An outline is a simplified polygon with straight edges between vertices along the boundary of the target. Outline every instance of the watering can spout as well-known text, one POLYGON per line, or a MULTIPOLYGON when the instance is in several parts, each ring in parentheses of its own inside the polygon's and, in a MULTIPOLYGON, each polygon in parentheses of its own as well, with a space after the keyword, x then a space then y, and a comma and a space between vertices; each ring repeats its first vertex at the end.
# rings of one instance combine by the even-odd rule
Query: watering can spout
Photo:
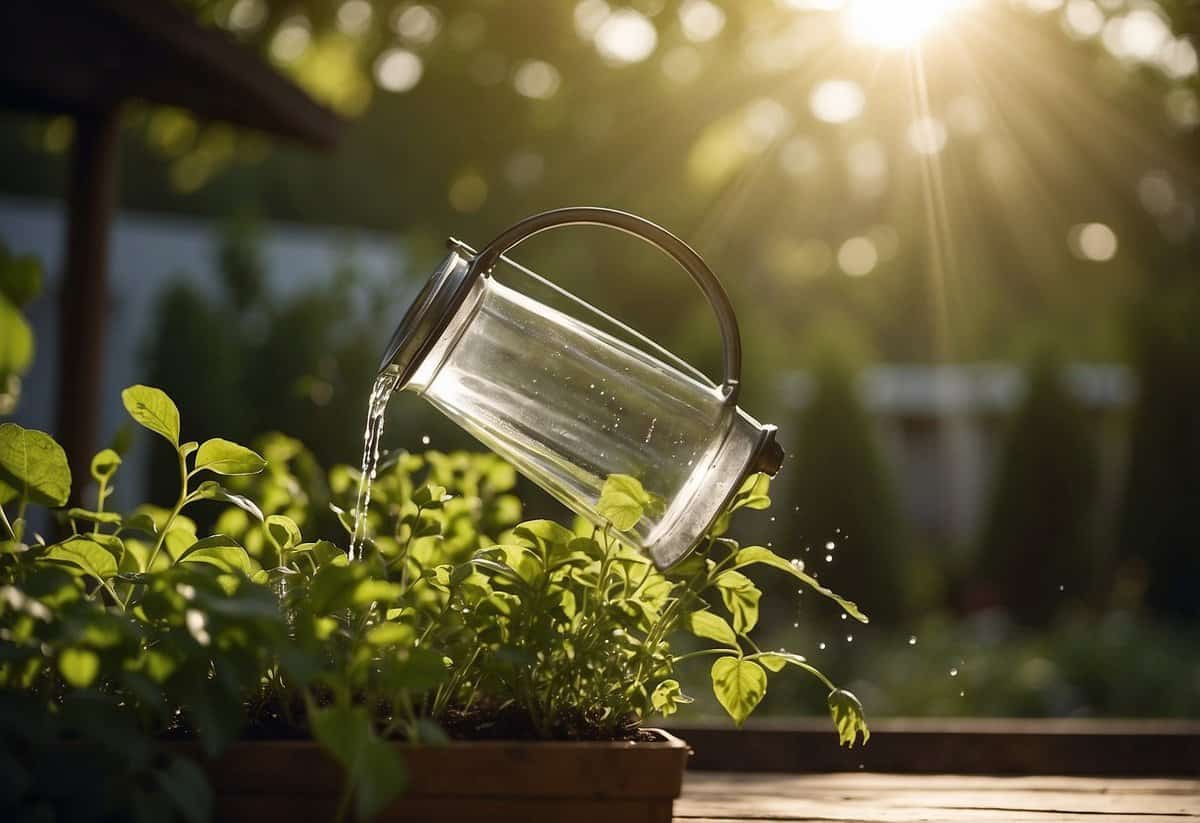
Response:
POLYGON ((776 476, 782 466, 785 456, 784 448, 776 441, 777 426, 769 424, 762 426, 763 438, 759 446, 758 450, 749 467, 750 473, 763 473, 771 477, 776 476))

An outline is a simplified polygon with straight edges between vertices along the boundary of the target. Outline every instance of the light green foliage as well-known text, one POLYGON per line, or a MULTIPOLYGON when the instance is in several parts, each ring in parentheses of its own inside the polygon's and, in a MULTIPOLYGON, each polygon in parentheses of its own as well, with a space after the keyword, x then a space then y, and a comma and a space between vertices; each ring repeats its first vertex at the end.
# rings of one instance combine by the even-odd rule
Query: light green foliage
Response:
POLYGON ((136 385, 123 390, 122 399, 126 410, 137 423, 165 438, 175 446, 179 446, 180 426, 180 417, 179 412, 173 401, 164 392, 159 389, 142 385, 136 385))
POLYGON ((15 496, 42 505, 63 506, 69 497, 71 476, 64 451, 50 436, 40 431, 24 428, 15 423, 0 424, 0 500, 15 496))
MULTIPOLYGON (((797 570, 768 550, 710 536, 688 559, 665 572, 615 538, 618 527, 631 528, 657 500, 631 477, 609 478, 601 507, 616 523, 571 529, 545 519, 517 522, 521 506, 511 493, 516 474, 494 455, 396 453, 385 457, 375 479, 364 558, 352 564, 334 540, 312 539, 312 502, 324 496, 344 527, 357 490, 358 472, 342 466, 330 471, 327 490, 297 472, 301 446, 274 435, 260 446, 267 457, 223 439, 181 444, 177 410, 169 398, 155 389, 132 387, 124 395, 131 417, 169 441, 179 465, 179 492, 172 508, 141 506, 129 513, 106 512, 103 504, 120 465, 119 454, 101 451, 90 467, 99 487, 95 506, 62 512, 71 533, 57 544, 25 546, 12 528, 0 557, 0 630, 10 642, 0 666, 0 693, 35 695, 39 700, 113 698, 136 711, 144 728, 157 733, 181 724, 196 733, 204 751, 215 755, 266 707, 312 733, 347 771, 345 806, 365 820, 390 803, 403 784, 403 768, 389 739, 437 743, 472 706, 512 707, 537 737, 620 737, 652 714, 671 715, 690 700, 679 685, 687 657, 718 656, 710 675, 714 694, 739 726, 764 697, 769 677, 791 666, 811 673, 833 692, 834 686, 796 654, 760 652, 751 639, 762 591, 739 569, 761 563, 796 575, 797 570), (195 504, 224 506, 213 534, 200 533, 186 511, 195 504), (681 656, 671 644, 682 632, 716 644, 681 656), (207 471, 235 475, 238 492, 197 476, 207 471)), ((60 453, 46 435, 5 427, 12 455, 37 454, 4 463, 15 467, 9 507, 66 499, 60 453)), ((756 475, 733 497, 732 508, 755 508, 767 498, 766 479, 756 475)), ((839 692, 829 703, 841 734, 862 725, 839 692)), ((172 773, 154 780, 187 782, 188 775, 172 773)))
POLYGON ((21 310, 41 291, 42 269, 36 258, 29 256, 13 256, 0 242, 0 415, 13 413, 20 396, 22 378, 33 363, 35 348, 33 331, 21 310))
POLYGON ((213 438, 200 445, 195 453, 195 471, 205 470, 224 475, 250 475, 259 473, 266 467, 266 460, 251 449, 221 438, 213 438))
POLYGON ((765 695, 767 683, 767 677, 762 667, 753 661, 742 658, 728 657, 721 657, 713 664, 711 674, 714 692, 719 702, 737 725, 741 726, 765 695))
POLYGON ((855 695, 845 690, 839 689, 831 692, 826 700, 839 735, 839 742, 851 749, 861 733, 863 745, 868 742, 870 735, 862 705, 855 695))

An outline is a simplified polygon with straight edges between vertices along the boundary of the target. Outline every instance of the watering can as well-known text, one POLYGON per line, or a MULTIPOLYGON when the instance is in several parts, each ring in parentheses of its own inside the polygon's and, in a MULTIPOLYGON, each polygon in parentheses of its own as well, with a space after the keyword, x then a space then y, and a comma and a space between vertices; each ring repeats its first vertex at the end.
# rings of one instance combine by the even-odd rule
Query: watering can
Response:
POLYGON ((614 475, 635 478, 654 501, 634 525, 616 537, 649 557, 663 570, 689 553, 712 527, 748 476, 759 471, 773 476, 781 466, 784 452, 775 439, 776 426, 760 424, 737 406, 741 365, 740 335, 731 303, 716 277, 694 250, 666 229, 633 214, 604 208, 574 207, 539 213, 510 227, 479 252, 452 238, 449 252, 403 316, 379 368, 391 374, 395 389, 417 393, 571 510, 603 528, 607 519, 596 510, 606 480, 614 475), (590 224, 617 229, 654 245, 680 264, 700 287, 715 312, 723 338, 724 380, 720 385, 641 334, 505 256, 515 245, 550 228, 590 224), (496 281, 492 271, 500 260, 568 300, 621 335, 611 334, 496 281))

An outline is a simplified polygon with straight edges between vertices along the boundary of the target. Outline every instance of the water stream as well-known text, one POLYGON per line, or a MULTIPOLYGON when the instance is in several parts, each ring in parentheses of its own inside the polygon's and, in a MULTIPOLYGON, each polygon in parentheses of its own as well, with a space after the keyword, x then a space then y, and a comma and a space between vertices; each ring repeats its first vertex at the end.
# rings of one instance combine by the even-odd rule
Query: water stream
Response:
POLYGON ((387 405, 399 381, 400 371, 396 366, 390 366, 377 376, 369 398, 367 420, 364 435, 364 448, 357 499, 353 512, 354 524, 349 551, 350 561, 360 560, 369 527, 367 513, 371 495, 371 486, 376 474, 387 405))

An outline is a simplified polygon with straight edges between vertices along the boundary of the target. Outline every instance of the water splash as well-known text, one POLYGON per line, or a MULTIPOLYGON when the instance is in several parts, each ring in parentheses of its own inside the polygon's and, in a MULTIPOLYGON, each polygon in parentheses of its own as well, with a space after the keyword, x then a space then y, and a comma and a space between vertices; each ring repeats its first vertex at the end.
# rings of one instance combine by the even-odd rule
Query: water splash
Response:
POLYGON ((368 405, 367 421, 364 434, 364 450, 356 504, 353 511, 354 525, 350 543, 349 557, 352 562, 361 558, 368 527, 367 511, 370 501, 372 481, 375 477, 378 461, 387 405, 400 379, 400 370, 394 366, 390 366, 380 373, 372 389, 368 405))

